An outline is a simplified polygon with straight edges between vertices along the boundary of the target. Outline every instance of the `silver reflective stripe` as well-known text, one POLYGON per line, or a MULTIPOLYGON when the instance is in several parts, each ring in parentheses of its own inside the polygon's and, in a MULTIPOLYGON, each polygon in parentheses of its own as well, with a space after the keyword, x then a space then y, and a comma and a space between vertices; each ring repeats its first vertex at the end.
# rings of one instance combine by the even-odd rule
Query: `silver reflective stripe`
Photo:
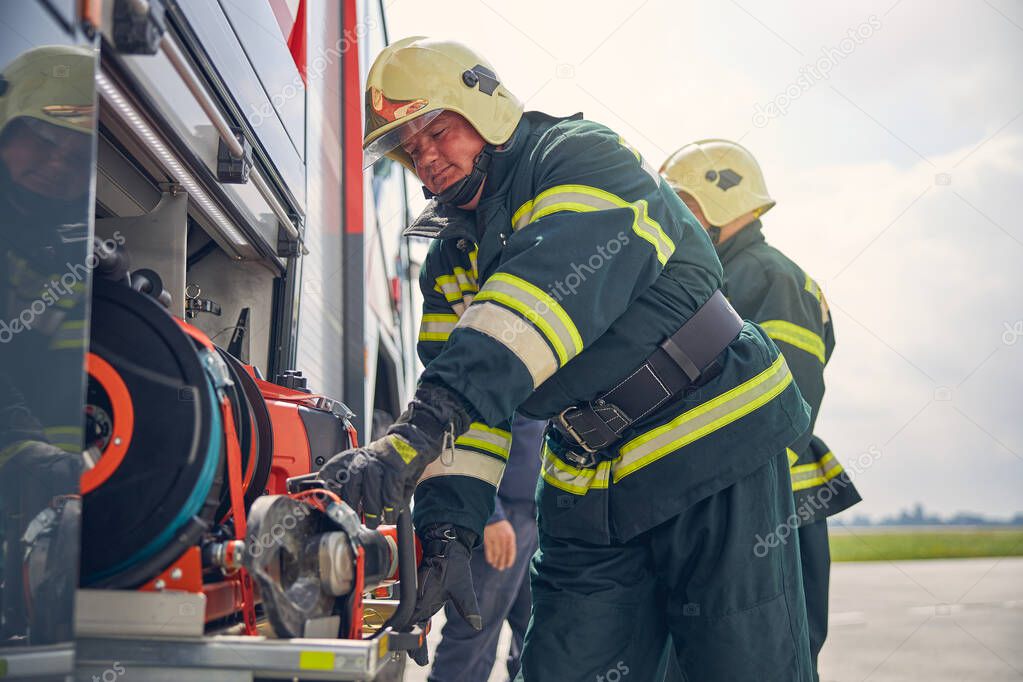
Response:
POLYGON ((446 341, 458 322, 458 315, 454 314, 424 314, 423 317, 419 335, 419 341, 437 341, 442 342, 446 341))
POLYGON ((620 136, 619 141, 621 145, 633 153, 640 165, 641 169, 649 175, 654 182, 655 186, 659 186, 661 178, 657 170, 643 157, 639 151, 620 136))
POLYGON ((621 455, 615 462, 613 477, 615 482, 639 469, 737 420, 759 408, 781 393, 792 381, 792 375, 783 358, 780 354, 772 365, 756 376, 726 392, 678 416, 666 424, 651 430, 631 440, 620 448, 621 455))
POLYGON ((473 451, 455 447, 452 461, 445 461, 446 455, 442 453, 440 457, 429 464, 420 479, 420 483, 431 478, 443 476, 465 476, 478 479, 490 484, 497 488, 500 484, 505 467, 505 460, 473 451))
POLYGON ((456 439, 456 446, 470 447, 488 452, 507 459, 509 455, 512 439, 510 432, 490 427, 480 422, 473 422, 467 432, 456 439))
POLYGON ((493 300, 520 313, 524 317, 543 334, 558 355, 559 360, 562 366, 582 351, 583 343, 577 328, 565 310, 552 298, 540 289, 527 281, 506 273, 496 273, 487 281, 477 297, 480 301, 493 300))
POLYGON ((544 340, 543 336, 532 326, 510 311, 493 303, 483 302, 468 307, 462 315, 457 328, 467 328, 476 330, 498 341, 521 360, 532 377, 534 389, 554 373, 558 366, 556 356, 544 340))
POLYGON ((435 290, 443 294, 448 302, 459 301, 462 297, 462 293, 459 284, 455 279, 453 275, 447 275, 436 278, 435 290))
POLYGON ((791 474, 793 490, 796 491, 824 484, 842 473, 844 469, 832 453, 828 451, 819 462, 791 467, 791 474))
POLYGON ((591 489, 606 489, 609 483, 611 462, 607 461, 602 462, 594 469, 581 469, 570 466, 558 458, 545 444, 543 450, 543 458, 541 470, 541 474, 545 482, 561 490, 575 494, 584 495, 591 489))

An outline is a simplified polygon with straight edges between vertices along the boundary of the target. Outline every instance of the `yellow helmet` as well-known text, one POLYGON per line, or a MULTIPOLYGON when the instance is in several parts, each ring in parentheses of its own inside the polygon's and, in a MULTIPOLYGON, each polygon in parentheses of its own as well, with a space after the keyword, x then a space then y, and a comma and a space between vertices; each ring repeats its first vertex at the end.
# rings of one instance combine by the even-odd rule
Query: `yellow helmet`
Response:
POLYGON ((424 128, 444 110, 461 114, 489 144, 497 145, 506 142, 512 135, 522 115, 523 105, 501 82, 490 63, 465 45, 452 41, 413 36, 389 45, 377 57, 368 73, 365 100, 364 166, 368 167, 385 155, 415 171, 411 160, 400 147, 401 142, 424 128))
POLYGON ((760 166, 749 150, 735 142, 721 139, 707 139, 683 146, 666 160, 659 171, 672 190, 691 195, 698 204, 711 225, 721 227, 750 212, 757 218, 777 203, 769 196, 760 166))
POLYGON ((94 76, 97 55, 95 51, 82 47, 53 45, 34 48, 21 54, 7 65, 0 74, 0 134, 12 120, 19 118, 28 118, 87 134, 92 134, 95 113, 94 96, 95 91, 94 76))

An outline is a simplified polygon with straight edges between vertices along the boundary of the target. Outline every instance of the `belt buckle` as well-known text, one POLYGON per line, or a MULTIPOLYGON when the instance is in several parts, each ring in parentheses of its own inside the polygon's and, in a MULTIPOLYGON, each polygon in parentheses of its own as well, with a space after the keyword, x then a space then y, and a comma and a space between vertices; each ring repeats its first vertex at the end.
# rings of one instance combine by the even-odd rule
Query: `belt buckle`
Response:
POLYGON ((584 450, 590 456, 586 459, 591 462, 594 460, 594 456, 599 450, 590 447, 571 424, 568 420, 567 416, 572 410, 581 411, 574 405, 567 408, 558 414, 557 418, 560 425, 575 442, 576 445, 584 450))

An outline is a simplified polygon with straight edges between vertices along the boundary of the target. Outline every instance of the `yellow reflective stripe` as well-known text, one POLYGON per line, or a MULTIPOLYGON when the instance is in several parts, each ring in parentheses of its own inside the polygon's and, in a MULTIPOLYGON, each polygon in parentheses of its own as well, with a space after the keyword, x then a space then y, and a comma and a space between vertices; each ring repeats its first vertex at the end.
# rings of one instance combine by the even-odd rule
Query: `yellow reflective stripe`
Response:
POLYGON ((792 484, 793 492, 825 484, 843 472, 843 467, 829 450, 818 462, 805 465, 796 466, 791 468, 792 484))
POLYGON ((760 323, 763 328, 772 339, 786 343, 814 355, 821 363, 825 363, 825 345, 820 336, 805 328, 784 320, 768 320, 760 323))
POLYGON ((819 286, 808 274, 804 273, 805 277, 804 289, 815 297, 819 303, 822 295, 819 286))
POLYGON ((798 455, 790 448, 786 448, 788 458, 789 466, 792 467, 798 459, 798 455))
POLYGON ((436 341, 445 342, 456 325, 460 316, 456 314, 424 314, 423 316, 418 339, 421 341, 436 341))
POLYGON ((518 357, 532 377, 534 389, 555 372, 558 367, 557 358, 542 336, 533 326, 526 324, 514 312, 490 302, 482 302, 468 307, 456 327, 473 329, 496 340, 518 357))
POLYGON ((480 301, 491 300, 499 302, 519 312, 542 332, 554 348, 562 365, 582 351, 583 343, 577 328, 565 310, 550 296, 534 285, 523 279, 507 273, 497 273, 486 281, 483 288, 475 298, 480 301))
POLYGON ((24 450, 35 445, 41 445, 40 441, 34 440, 22 440, 14 443, 1 450, 0 451, 0 465, 4 464, 8 460, 24 450))
POLYGON ((442 476, 465 476, 479 479, 498 488, 505 468, 505 460, 471 450, 463 449, 455 447, 452 459, 447 460, 448 453, 443 453, 440 457, 429 464, 420 479, 420 483, 431 478, 442 476))
POLYGON ((441 275, 436 278, 436 283, 435 290, 445 294, 457 294, 459 298, 462 293, 475 293, 479 289, 474 274, 467 272, 464 268, 458 267, 454 267, 453 274, 445 275, 441 275))
POLYGON ((792 381, 792 376, 783 356, 779 355, 771 366, 752 378, 715 398, 685 412, 664 425, 653 429, 631 440, 620 448, 621 456, 616 460, 613 473, 615 482, 643 467, 745 416, 767 403, 783 391, 792 381))
POLYGON ((620 136, 618 138, 620 144, 631 152, 636 158, 640 165, 641 169, 649 175, 654 182, 655 186, 659 186, 660 180, 660 176, 657 170, 643 157, 639 151, 620 136))
POLYGON ((86 340, 83 338, 73 339, 57 340, 50 343, 49 349, 53 350, 70 349, 83 349, 86 345, 86 340))
POLYGON ((475 276, 472 272, 467 273, 462 267, 454 267, 454 275, 461 291, 474 293, 478 291, 479 289, 475 276))
POLYGON ((533 200, 529 200, 524 203, 514 212, 511 220, 513 228, 516 231, 526 226, 530 221, 533 204, 533 200))
POLYGON ((541 474, 545 482, 563 491, 581 495, 585 495, 590 489, 606 489, 609 485, 611 461, 603 461, 594 469, 581 469, 570 466, 559 459, 545 444, 543 450, 543 459, 541 469, 541 474))
POLYGON ((456 447, 460 445, 479 449, 507 459, 509 455, 512 439, 511 433, 503 430, 490 427, 480 422, 473 422, 467 432, 455 440, 456 447))
POLYGON ((406 464, 409 464, 418 454, 417 450, 407 441, 396 434, 391 434, 388 438, 390 445, 399 455, 406 464))
POLYGON ((674 251, 675 246, 657 221, 648 215, 648 202, 641 200, 631 203, 609 192, 589 186, 569 184, 552 187, 520 207, 512 217, 513 230, 518 230, 533 222, 551 214, 564 211, 581 212, 588 212, 621 208, 630 209, 634 215, 632 229, 640 237, 648 242, 655 248, 659 262, 665 264, 674 251))
POLYGON ((450 303, 462 300, 462 291, 460 286, 454 275, 443 275, 436 278, 435 291, 443 294, 446 300, 450 303))

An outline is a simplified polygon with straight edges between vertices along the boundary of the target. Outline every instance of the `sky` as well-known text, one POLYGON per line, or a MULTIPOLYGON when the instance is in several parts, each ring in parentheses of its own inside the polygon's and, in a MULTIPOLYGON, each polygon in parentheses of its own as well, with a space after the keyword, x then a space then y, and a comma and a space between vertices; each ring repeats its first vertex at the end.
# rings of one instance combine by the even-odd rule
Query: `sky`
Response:
POLYGON ((944 516, 966 511, 1005 518, 1023 510, 1023 232, 1018 215, 1023 185, 1023 3, 1007 0, 826 3, 647 0, 591 1, 385 0, 390 39, 421 35, 458 39, 481 51, 527 108, 564 116, 577 111, 618 131, 656 167, 678 146, 714 136, 739 141, 757 156, 777 206, 764 217, 765 235, 821 283, 833 313, 838 346, 826 371, 827 393, 816 430, 851 473, 865 501, 846 513, 880 519, 917 503, 944 516))

